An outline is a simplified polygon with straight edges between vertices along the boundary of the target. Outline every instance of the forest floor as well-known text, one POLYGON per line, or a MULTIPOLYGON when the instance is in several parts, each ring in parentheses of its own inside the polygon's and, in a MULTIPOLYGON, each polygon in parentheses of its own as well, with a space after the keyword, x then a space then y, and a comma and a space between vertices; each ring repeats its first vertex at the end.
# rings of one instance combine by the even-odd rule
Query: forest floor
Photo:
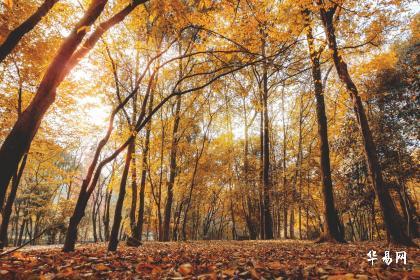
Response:
POLYGON ((420 249, 389 247, 383 242, 368 242, 344 244, 317 244, 307 241, 289 241, 207 241, 162 243, 158 242, 146 242, 139 248, 127 247, 121 242, 117 253, 108 253, 104 243, 98 244, 79 245, 75 252, 63 253, 56 245, 50 248, 45 246, 17 251, 0 259, 0 279, 157 279, 420 279, 420 249), (406 265, 401 260, 396 264, 395 258, 397 251, 405 251, 407 255, 406 265), (377 259, 372 267, 367 255, 371 249, 377 252, 377 259), (390 251, 392 262, 388 267, 382 259, 386 250, 390 251))

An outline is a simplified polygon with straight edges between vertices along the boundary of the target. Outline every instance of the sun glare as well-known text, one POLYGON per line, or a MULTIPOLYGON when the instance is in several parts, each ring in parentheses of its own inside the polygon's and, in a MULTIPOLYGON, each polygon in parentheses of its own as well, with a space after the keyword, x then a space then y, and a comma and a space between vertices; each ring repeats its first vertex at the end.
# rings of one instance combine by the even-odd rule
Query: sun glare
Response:
POLYGON ((88 96, 78 100, 78 103, 81 109, 83 118, 83 122, 88 126, 92 126, 92 125, 96 127, 103 128, 107 125, 111 108, 109 105, 103 103, 100 97, 96 96, 88 96))

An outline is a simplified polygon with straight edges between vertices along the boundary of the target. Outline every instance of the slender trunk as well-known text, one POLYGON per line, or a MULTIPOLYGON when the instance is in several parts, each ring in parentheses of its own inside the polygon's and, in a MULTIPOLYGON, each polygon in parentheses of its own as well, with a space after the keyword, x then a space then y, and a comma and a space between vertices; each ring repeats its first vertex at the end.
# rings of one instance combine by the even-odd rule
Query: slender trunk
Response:
MULTIPOLYGON (((138 194, 137 185, 137 180, 136 159, 136 149, 135 140, 134 138, 134 143, 132 148, 132 152, 131 175, 131 185, 132 193, 131 197, 132 197, 131 203, 130 214, 130 225, 131 232, 132 236, 136 230, 136 219, 137 199, 138 194)), ((134 115, 133 120, 135 120, 135 114, 132 115, 134 115)))
POLYGON ((165 206, 164 216, 163 235, 163 241, 169 241, 170 237, 170 228, 171 214, 173 199, 173 191, 174 183, 176 175, 177 161, 176 159, 177 155, 178 142, 179 140, 178 132, 180 120, 181 96, 177 96, 175 113, 175 117, 172 135, 172 140, 170 156, 170 169, 169 180, 167 184, 167 198, 165 206))
POLYGON ((2 220, 0 228, 0 249, 8 245, 8 237, 7 232, 12 211, 13 207, 13 204, 15 200, 17 191, 19 184, 21 178, 27 161, 28 153, 26 153, 22 160, 22 162, 19 168, 18 174, 15 174, 17 175, 13 177, 12 183, 12 187, 10 192, 3 210, 2 211, 2 220))
POLYGON ((102 227, 100 211, 100 205, 101 207, 103 197, 101 195, 101 199, 98 205, 96 212, 98 228, 98 236, 100 241, 103 242, 104 240, 102 232, 102 227))
POLYGON ((312 30, 308 27, 307 39, 312 68, 312 77, 314 85, 314 90, 316 101, 316 108, 318 128, 318 134, 320 154, 320 167, 322 183, 323 205, 324 208, 323 213, 324 217, 323 230, 323 234, 319 240, 320 241, 333 241, 344 242, 344 237, 341 232, 339 226, 339 219, 335 207, 330 165, 327 121, 325 107, 322 82, 321 81, 321 72, 319 58, 319 54, 315 51, 314 40, 312 34, 312 30))
MULTIPOLYGON (((296 162, 294 180, 293 186, 294 188, 292 192, 291 205, 290 228, 290 238, 293 239, 295 238, 294 230, 295 220, 294 211, 295 201, 297 196, 296 194, 301 192, 301 175, 300 177, 301 172, 302 150, 302 127, 303 109, 304 111, 303 104, 303 96, 301 93, 299 100, 299 114, 298 123, 299 121, 298 128, 298 148, 296 158, 296 162), (299 189, 297 186, 299 178, 299 189)), ((299 203, 298 213, 299 231, 299 235, 301 240, 301 213, 300 200, 299 203)))
POLYGON ((283 88, 281 97, 282 99, 282 114, 283 136, 283 142, 282 153, 283 151, 282 160, 282 174, 283 196, 283 213, 284 229, 283 227, 284 234, 284 238, 287 239, 287 233, 288 229, 287 224, 288 224, 287 220, 288 214, 288 203, 287 199, 288 193, 287 188, 286 167, 286 162, 287 138, 287 134, 285 120, 285 101, 284 90, 283 88))
POLYGON ((97 222, 96 217, 96 206, 98 199, 98 195, 97 193, 94 199, 92 210, 92 231, 95 244, 97 242, 98 242, 97 232, 96 223, 97 222))
POLYGON ((17 246, 18 237, 19 233, 19 223, 20 211, 20 207, 15 207, 15 230, 14 243, 13 241, 14 246, 17 246))
POLYGON ((205 146, 206 140, 207 135, 212 121, 212 119, 210 119, 209 123, 205 132, 203 136, 202 144, 199 151, 196 152, 198 152, 196 157, 190 186, 187 200, 187 204, 185 208, 182 228, 183 240, 186 240, 187 236, 186 231, 186 227, 189 209, 190 209, 193 190, 195 186, 195 181, 198 169, 199 162, 203 154, 205 146))
POLYGON ((110 224, 110 204, 112 196, 112 189, 108 192, 107 190, 105 198, 105 203, 103 219, 104 229, 104 233, 105 241, 109 241, 110 231, 109 222, 110 224))
POLYGON ((83 217, 84 217, 85 213, 86 206, 89 199, 89 195, 86 190, 87 189, 81 189, 78 198, 74 211, 69 223, 63 248, 63 251, 66 252, 74 251, 75 245, 77 239, 78 231, 77 227, 83 217))
POLYGON ((351 212, 349 215, 349 222, 351 230, 352 236, 352 240, 355 241, 356 241, 356 236, 354 227, 353 222, 351 216, 351 212))
POLYGON ((299 199, 298 218, 299 235, 299 239, 302 240, 303 236, 302 235, 302 190, 303 192, 302 183, 302 165, 303 157, 302 150, 302 146, 301 144, 300 151, 300 157, 299 176, 299 199))
MULTIPOLYGON (((2 211, 2 219, 0 229, 0 249, 1 249, 8 244, 8 235, 7 233, 11 214, 13 209, 13 205, 16 197, 17 190, 25 168, 28 156, 28 150, 24 156, 20 165, 18 172, 13 177, 11 190, 8 197, 5 205, 3 209, 0 208, 2 211)), ((18 118, 21 116, 22 110, 22 84, 21 80, 20 71, 16 63, 16 68, 20 81, 19 81, 17 110, 18 118)))
MULTIPOLYGON (((147 160, 149 152, 150 142, 151 129, 152 125, 152 120, 150 120, 146 128, 146 132, 143 152, 142 159, 142 168, 140 185, 139 200, 139 205, 137 221, 134 233, 132 237, 140 241, 142 240, 143 229, 144 219, 145 197, 145 192, 147 173, 147 160)), ((154 91, 152 90, 148 106, 148 114, 150 115, 153 109, 154 95, 154 91)))
MULTIPOLYGON (((265 239, 265 225, 264 206, 263 193, 264 193, 263 186, 264 188, 263 181, 263 165, 264 158, 263 160, 263 155, 264 135, 263 137, 264 122, 263 111, 261 111, 260 114, 260 182, 259 182, 261 186, 259 189, 259 204, 260 226, 260 239, 265 239)), ((262 103, 262 96, 260 102, 262 103)))
MULTIPOLYGON (((131 174, 131 186, 132 192, 131 199, 132 197, 131 204, 130 213, 129 218, 130 216, 130 222, 131 236, 135 236, 136 226, 136 215, 137 203, 138 193, 137 178, 136 155, 136 137, 133 141, 132 153, 131 174)), ((132 106, 133 106, 132 118, 132 122, 129 126, 134 126, 136 121, 137 115, 137 94, 135 94, 133 98, 132 106)), ((138 75, 136 74, 136 81, 138 75)), ((114 75, 117 75, 116 71, 114 75)), ((118 75, 117 77, 117 83, 118 81, 118 75)), ((138 57, 137 60, 138 62, 138 57)), ((137 69, 136 72, 137 73, 137 69)))
POLYGON ((19 235, 17 241, 17 246, 19 246, 22 244, 23 234, 24 236, 24 231, 26 227, 28 220, 25 218, 24 217, 22 224, 20 228, 19 235))
POLYGON ((122 218, 122 211, 126 190, 126 186, 130 165, 132 161, 132 157, 135 144, 135 138, 133 138, 128 147, 126 157, 125 164, 121 180, 118 198, 115 209, 113 225, 111 231, 110 240, 108 246, 108 251, 116 251, 118 244, 120 227, 122 218))
POLYGON ((375 144, 372 135, 366 115, 359 92, 348 71, 347 65, 343 58, 339 53, 336 39, 334 23, 334 15, 336 10, 335 6, 326 10, 322 5, 322 1, 319 0, 321 18, 327 37, 327 42, 330 49, 333 53, 333 59, 336 70, 339 77, 342 82, 346 87, 352 100, 360 131, 362 135, 364 150, 370 177, 376 193, 382 213, 383 219, 391 242, 396 244, 403 245, 414 246, 415 244, 404 230, 401 219, 390 194, 383 183, 382 170, 379 162, 375 144))
MULTIPOLYGON (((264 125, 263 134, 263 182, 264 218, 264 227, 265 239, 273 239, 273 223, 271 211, 270 196, 271 189, 270 166, 270 145, 269 130, 268 107, 268 77, 267 68, 268 68, 266 59, 264 59, 263 64, 263 91, 262 95, 263 101, 263 120, 264 118, 263 127, 264 125)), ((265 38, 262 41, 262 54, 265 58, 266 45, 265 38)))
POLYGON ((232 224, 232 239, 235 240, 237 239, 237 235, 236 226, 235 216, 233 204, 233 200, 231 198, 230 205, 231 218, 232 224))
POLYGON ((183 208, 185 200, 182 198, 180 203, 178 207, 176 207, 177 209, 177 211, 175 211, 174 218, 174 223, 173 234, 172 234, 174 242, 179 240, 179 227, 180 223, 181 215, 183 208))

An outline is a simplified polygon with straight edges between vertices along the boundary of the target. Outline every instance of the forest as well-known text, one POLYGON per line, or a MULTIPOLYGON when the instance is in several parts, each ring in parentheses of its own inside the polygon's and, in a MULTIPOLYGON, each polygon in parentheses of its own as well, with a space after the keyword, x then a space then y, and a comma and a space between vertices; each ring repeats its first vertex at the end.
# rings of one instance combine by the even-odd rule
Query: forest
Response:
POLYGON ((413 0, 0 0, 0 279, 420 279, 420 216, 419 212, 420 114, 420 4, 413 0))

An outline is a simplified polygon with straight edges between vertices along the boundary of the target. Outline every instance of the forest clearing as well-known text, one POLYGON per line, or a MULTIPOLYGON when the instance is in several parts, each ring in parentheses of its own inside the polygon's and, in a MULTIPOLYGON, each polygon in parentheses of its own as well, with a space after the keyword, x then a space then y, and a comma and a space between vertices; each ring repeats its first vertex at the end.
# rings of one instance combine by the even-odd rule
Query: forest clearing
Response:
POLYGON ((0 0, 0 279, 419 279, 420 197, 420 4, 413 0, 0 0))

